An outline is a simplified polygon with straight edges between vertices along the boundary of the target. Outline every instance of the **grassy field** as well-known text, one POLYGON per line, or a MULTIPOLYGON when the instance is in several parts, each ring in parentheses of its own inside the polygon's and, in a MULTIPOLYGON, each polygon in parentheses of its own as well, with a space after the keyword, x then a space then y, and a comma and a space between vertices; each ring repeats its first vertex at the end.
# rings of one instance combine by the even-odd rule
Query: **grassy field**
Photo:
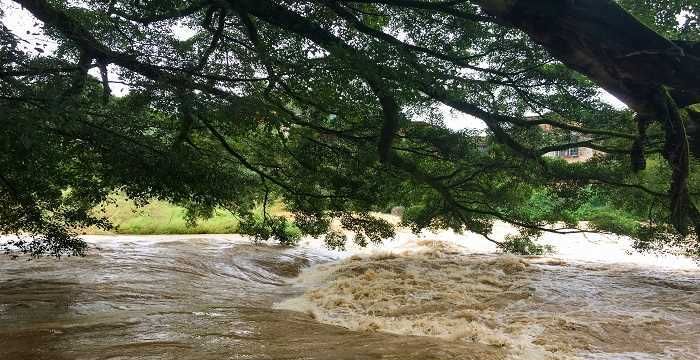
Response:
POLYGON ((239 226, 239 220, 226 210, 218 210, 212 219, 200 221, 193 227, 188 227, 185 220, 185 209, 163 201, 153 201, 144 207, 138 207, 132 202, 121 196, 115 196, 115 202, 101 207, 94 211, 101 212, 111 221, 115 228, 108 232, 94 228, 83 229, 80 233, 87 234, 202 234, 237 233, 239 226))

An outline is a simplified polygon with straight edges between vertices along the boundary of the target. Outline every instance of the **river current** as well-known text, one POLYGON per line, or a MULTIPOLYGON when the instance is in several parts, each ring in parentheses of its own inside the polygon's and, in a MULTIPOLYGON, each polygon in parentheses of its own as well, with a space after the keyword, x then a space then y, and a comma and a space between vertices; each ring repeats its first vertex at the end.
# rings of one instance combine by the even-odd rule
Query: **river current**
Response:
POLYGON ((551 257, 514 257, 497 254, 491 245, 473 235, 403 233, 382 245, 339 252, 326 250, 317 239, 305 239, 299 247, 289 248, 254 244, 239 236, 86 236, 90 249, 87 257, 24 261, 0 257, 0 359, 480 359, 700 359, 700 269, 696 263, 683 257, 628 254, 629 240, 598 235, 547 236, 544 241, 557 247, 558 253, 551 257))

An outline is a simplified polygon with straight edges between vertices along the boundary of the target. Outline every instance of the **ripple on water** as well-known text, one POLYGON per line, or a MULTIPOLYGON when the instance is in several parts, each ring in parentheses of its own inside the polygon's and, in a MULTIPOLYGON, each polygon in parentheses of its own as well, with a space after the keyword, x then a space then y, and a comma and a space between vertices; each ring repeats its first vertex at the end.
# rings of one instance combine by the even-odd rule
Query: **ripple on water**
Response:
POLYGON ((317 265, 303 273, 294 283, 306 290, 303 295, 278 303, 275 307, 308 313, 318 321, 364 332, 378 332, 435 337, 447 340, 502 348, 511 359, 604 359, 633 358, 639 354, 651 358, 696 359, 700 351, 700 321, 694 305, 700 298, 698 272, 687 278, 678 278, 679 272, 670 271, 646 273, 640 268, 610 264, 600 267, 592 274, 584 265, 570 264, 563 260, 538 258, 522 258, 494 255, 466 255, 458 248, 442 242, 418 241, 408 246, 413 251, 374 254, 355 256, 330 264, 317 265))
MULTIPOLYGON (((402 235, 383 249, 357 251, 359 255, 333 253, 312 246, 294 249, 254 245, 236 236, 90 237, 93 247, 86 258, 45 259, 28 262, 0 258, 0 349, 3 359, 333 359, 556 359, 697 359, 700 352, 700 273, 694 269, 656 268, 649 259, 643 267, 595 260, 591 251, 584 260, 573 258, 574 251, 563 251, 564 259, 503 257, 498 255, 471 255, 460 246, 465 240, 455 235, 444 236, 447 241, 421 241, 402 235), (343 259, 329 262, 333 256, 347 256, 343 259)), ((470 252, 489 252, 480 245, 470 252)))

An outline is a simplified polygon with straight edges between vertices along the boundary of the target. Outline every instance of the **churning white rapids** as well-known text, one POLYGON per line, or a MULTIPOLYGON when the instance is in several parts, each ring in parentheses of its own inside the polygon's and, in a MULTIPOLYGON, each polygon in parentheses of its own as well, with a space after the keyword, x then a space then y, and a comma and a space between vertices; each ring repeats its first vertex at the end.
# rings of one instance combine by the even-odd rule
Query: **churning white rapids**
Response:
MULTIPOLYGON (((657 256, 632 252, 630 239, 596 234, 546 235, 542 242, 554 246, 556 253, 550 257, 520 257, 498 254, 495 246, 475 235, 445 232, 436 234, 425 233, 419 236, 401 232, 394 240, 366 249, 353 248, 347 251, 330 253, 338 260, 309 267, 289 282, 303 290, 302 295, 276 303, 275 308, 303 312, 320 322, 339 326, 360 332, 377 332, 434 338, 498 348, 504 358, 515 359, 700 359, 700 267, 693 260, 679 256, 657 256)), ((314 240, 307 240, 304 246, 315 247, 321 246, 314 240)), ((502 224, 498 231, 509 231, 502 224)))
MULTIPOLYGON (((499 254, 491 243, 473 234, 401 232, 378 246, 339 252, 326 250, 319 239, 304 239, 298 248, 256 244, 238 235, 127 236, 86 236, 90 249, 86 257, 26 261, 0 256, 0 360, 147 359, 209 360, 230 359, 263 360, 362 360, 385 359, 418 360, 594 359, 635 360, 663 359, 700 360, 700 267, 688 258, 670 256, 660 257, 630 253, 630 239, 597 235, 547 235, 543 242, 555 246, 558 253, 550 257, 518 257, 499 254)), ((501 224, 497 230, 501 233, 509 229, 501 224)))

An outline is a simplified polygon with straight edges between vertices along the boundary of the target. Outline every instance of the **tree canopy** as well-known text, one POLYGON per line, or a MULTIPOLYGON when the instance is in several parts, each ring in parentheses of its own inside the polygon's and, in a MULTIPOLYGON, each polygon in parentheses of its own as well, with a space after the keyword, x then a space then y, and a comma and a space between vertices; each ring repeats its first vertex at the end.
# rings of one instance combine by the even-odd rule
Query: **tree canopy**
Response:
POLYGON ((392 226, 369 212, 405 205, 404 223, 414 228, 441 227, 472 231, 488 236, 495 221, 506 221, 521 229, 521 236, 574 231, 582 213, 595 220, 602 208, 633 214, 632 225, 600 220, 592 229, 634 236, 640 249, 674 244, 700 255, 700 215, 696 205, 700 188, 696 158, 700 152, 700 5, 697 0, 632 1, 590 0, 488 0, 456 1, 400 0, 214 0, 120 1, 13 0, 30 12, 57 49, 48 51, 15 35, 3 24, 0 29, 0 233, 31 234, 5 245, 6 250, 43 254, 82 253, 85 245, 74 236, 74 228, 91 225, 110 226, 91 209, 118 190, 141 202, 156 197, 186 206, 193 221, 223 207, 243 218, 246 231, 289 242, 287 219, 270 216, 265 210, 272 201, 282 200, 302 233, 325 237, 328 244, 340 247, 347 239, 328 225, 337 218, 361 245, 392 235, 392 226), (444 123, 444 107, 484 122, 488 131, 449 129, 444 123), (585 163, 569 164, 545 154, 577 147, 595 149, 600 155, 585 163), (614 95, 629 107, 619 110, 602 100, 601 88, 614 95), (111 90, 118 83, 129 87, 128 95, 115 96, 111 90), (593 199, 600 205, 594 209, 581 209, 593 199), (257 205, 263 208, 262 218, 252 211, 257 205))

